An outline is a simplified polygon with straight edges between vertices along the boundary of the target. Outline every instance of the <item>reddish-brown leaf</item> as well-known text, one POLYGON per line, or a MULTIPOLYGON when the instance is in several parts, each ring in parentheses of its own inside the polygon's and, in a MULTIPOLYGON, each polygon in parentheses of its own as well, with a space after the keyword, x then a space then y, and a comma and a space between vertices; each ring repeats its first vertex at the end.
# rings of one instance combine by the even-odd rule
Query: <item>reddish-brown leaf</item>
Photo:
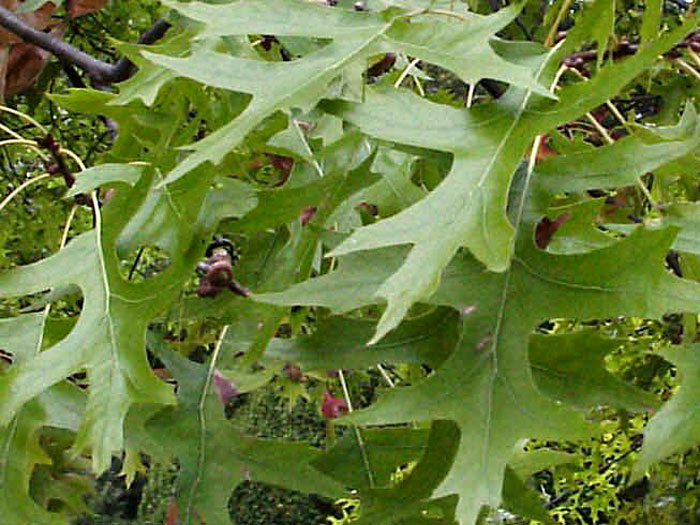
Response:
POLYGON ((164 522, 164 525, 177 525, 178 507, 175 502, 171 502, 168 507, 164 522))
POLYGON ((0 48, 0 95, 5 92, 5 81, 11 46, 7 45, 2 45, 0 48))
POLYGON ((12 46, 10 50, 5 79, 4 94, 6 98, 22 91, 30 87, 34 84, 50 58, 50 53, 30 44, 20 43, 12 46))
POLYGON ((553 235, 570 216, 569 212, 564 212, 555 219, 551 220, 547 217, 543 217, 537 224, 535 232, 535 245, 541 249, 545 249, 548 245, 553 235))
POLYGON ((289 157, 273 154, 266 154, 271 164, 280 172, 281 176, 281 180, 276 185, 281 185, 285 183, 289 177, 290 174, 293 167, 294 160, 289 157))
MULTIPOLYGON (((47 3, 39 9, 28 13, 23 13, 18 15, 24 22, 36 29, 42 30, 49 26, 51 15, 55 9, 54 3, 47 3)), ((13 33, 0 28, 0 44, 18 43, 23 41, 13 33)), ((21 3, 17 0, 0 0, 0 5, 12 11, 16 11, 21 3)))
MULTIPOLYGON (((3 54, 0 50, 0 74, 2 78, 0 82, 0 92, 5 98, 18 93, 32 86, 36 81, 51 57, 50 53, 31 44, 21 43, 5 46, 7 53, 3 54)), ((58 38, 62 37, 65 29, 64 25, 58 24, 51 29, 50 34, 58 38)))
POLYGON ((555 156, 557 155, 557 152, 548 147, 545 140, 542 140, 539 145, 538 150, 536 156, 536 161, 539 162, 555 156))
POLYGON ((99 11, 107 2, 107 0, 68 0, 66 8, 68 13, 71 18, 75 18, 87 14, 99 11))

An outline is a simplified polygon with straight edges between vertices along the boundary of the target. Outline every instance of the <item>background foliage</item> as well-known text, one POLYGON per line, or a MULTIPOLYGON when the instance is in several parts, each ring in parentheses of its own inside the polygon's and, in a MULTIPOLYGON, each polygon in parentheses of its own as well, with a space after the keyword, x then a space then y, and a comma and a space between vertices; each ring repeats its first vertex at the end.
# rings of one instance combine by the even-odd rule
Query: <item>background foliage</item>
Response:
POLYGON ((700 296, 699 122, 695 98, 700 72, 700 35, 694 5, 681 2, 578 1, 516 2, 385 0, 322 2, 299 0, 216 2, 28 2, 1 2, 30 26, 59 37, 106 64, 127 56, 136 67, 123 82, 106 86, 78 62, 52 60, 48 51, 0 32, 2 91, 0 237, 0 440, 0 510, 8 523, 335 523, 425 525, 488 523, 695 523, 698 519, 698 327, 700 296), (158 20, 168 20, 168 33, 152 45, 134 43, 158 20))

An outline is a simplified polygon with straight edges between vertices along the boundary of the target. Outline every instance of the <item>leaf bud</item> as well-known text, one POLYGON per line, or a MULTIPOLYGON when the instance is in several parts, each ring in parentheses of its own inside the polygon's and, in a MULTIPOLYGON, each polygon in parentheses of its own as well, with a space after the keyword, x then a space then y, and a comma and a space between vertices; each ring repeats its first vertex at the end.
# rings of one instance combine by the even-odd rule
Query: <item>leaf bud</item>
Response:
POLYGON ((230 261, 224 260, 220 260, 209 265, 209 269, 206 273, 205 278, 211 285, 220 288, 226 288, 233 279, 233 270, 230 261))
POLYGON ((196 292, 199 297, 215 297, 221 290, 221 288, 213 286, 204 276, 201 280, 196 292))
POLYGON ((227 378, 217 369, 215 369, 213 375, 213 381, 218 399, 221 403, 225 405, 232 399, 240 394, 240 392, 233 383, 227 378))
POLYGON ((326 390, 323 395, 321 409, 322 415, 328 419, 335 419, 342 416, 348 412, 348 405, 344 400, 333 396, 326 390))
POLYGON ((301 211, 299 217, 300 222, 302 226, 307 225, 312 219, 317 211, 317 207, 311 206, 313 207, 308 207, 301 211))
POLYGON ((304 381, 305 377, 302 372, 301 368, 297 365, 292 363, 287 363, 284 368, 283 371, 287 378, 294 382, 299 383, 304 381))

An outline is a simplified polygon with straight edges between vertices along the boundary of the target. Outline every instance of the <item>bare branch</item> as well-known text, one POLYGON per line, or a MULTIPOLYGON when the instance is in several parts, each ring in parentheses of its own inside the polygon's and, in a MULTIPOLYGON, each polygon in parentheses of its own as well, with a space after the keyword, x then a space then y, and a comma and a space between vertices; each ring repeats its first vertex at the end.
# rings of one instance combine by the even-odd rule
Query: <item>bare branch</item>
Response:
MULTIPOLYGON (((51 53, 65 63, 73 65, 84 71, 93 82, 100 85, 106 85, 125 80, 133 74, 136 68, 127 58, 122 58, 115 64, 110 64, 97 59, 53 36, 30 26, 5 7, 0 6, 0 26, 10 31, 20 37, 26 42, 34 45, 51 53)), ((163 36, 170 26, 168 22, 159 19, 139 39, 140 44, 149 44, 155 42, 163 36)))
MULTIPOLYGON (((169 23, 161 19, 156 21, 152 26, 143 33, 139 39, 138 43, 146 45, 154 43, 162 38, 171 26, 169 23)), ((110 83, 120 82, 132 76, 136 70, 136 66, 125 57, 121 57, 113 67, 113 78, 110 83)))

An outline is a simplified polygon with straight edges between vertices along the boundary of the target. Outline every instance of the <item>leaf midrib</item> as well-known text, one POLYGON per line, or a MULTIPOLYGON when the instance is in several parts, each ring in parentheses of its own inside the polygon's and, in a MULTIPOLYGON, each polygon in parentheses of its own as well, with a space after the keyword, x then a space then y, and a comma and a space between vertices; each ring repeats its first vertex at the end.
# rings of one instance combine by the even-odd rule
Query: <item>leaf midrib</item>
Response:
MULTIPOLYGON (((488 390, 488 406, 486 428, 482 449, 482 456, 480 464, 481 474, 485 475, 484 468, 490 455, 488 451, 492 427, 492 413, 494 389, 493 384, 498 378, 499 363, 498 358, 498 347, 503 319, 505 314, 507 299, 513 267, 512 263, 507 269, 504 282, 491 344, 491 352, 493 356, 493 365, 491 371, 491 386, 488 390)), ((514 230, 511 239, 509 252, 513 254, 515 241, 521 227, 525 202, 528 196, 529 188, 534 166, 534 161, 528 167, 515 220, 514 230)), ((533 91, 529 89, 523 98, 516 117, 507 132, 496 153, 492 158, 491 166, 502 148, 512 133, 520 124, 520 119, 526 108, 533 91)), ((549 61, 549 56, 540 66, 535 76, 538 81, 549 61)), ((479 187, 485 179, 486 172, 479 183, 479 187)), ((481 223, 486 224, 483 216, 481 223)), ((510 184, 514 183, 511 177, 510 184)))

